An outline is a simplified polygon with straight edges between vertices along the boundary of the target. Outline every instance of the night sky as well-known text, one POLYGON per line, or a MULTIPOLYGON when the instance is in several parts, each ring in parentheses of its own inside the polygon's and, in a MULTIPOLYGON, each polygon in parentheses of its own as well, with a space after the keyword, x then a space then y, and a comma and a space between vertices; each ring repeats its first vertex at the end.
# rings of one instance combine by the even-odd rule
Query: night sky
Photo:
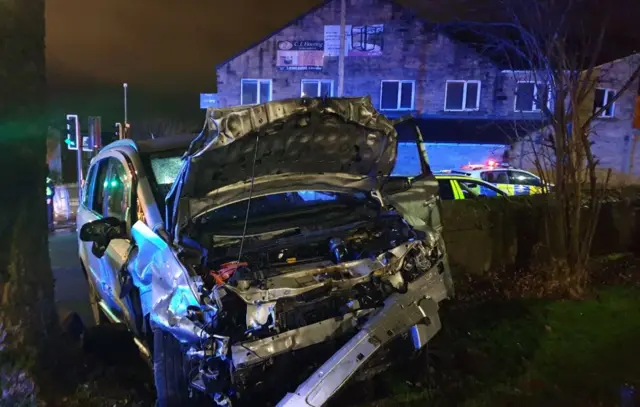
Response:
MULTIPOLYGON (((199 116, 198 94, 215 90, 215 65, 268 35, 323 1, 316 0, 47 0, 47 59, 52 100, 57 115, 63 117, 63 112, 75 111, 81 114, 114 116, 111 112, 121 109, 121 83, 127 81, 130 86, 131 115, 148 115, 150 111, 177 116, 186 114, 199 116)), ((480 19, 496 14, 495 0, 400 0, 401 4, 409 5, 431 20, 455 18, 480 19)), ((623 46, 622 53, 640 50, 640 31, 624 28, 637 26, 637 21, 631 25, 625 24, 639 14, 638 0, 612 0, 606 3, 608 10, 616 9, 616 40, 609 43, 623 46)), ((597 25, 600 13, 591 13, 597 25)))
POLYGON ((231 1, 213 0, 47 0, 47 60, 51 85, 57 87, 63 84, 93 82, 117 84, 127 80, 133 88, 139 86, 160 88, 167 91, 209 92, 215 85, 215 65, 292 20, 312 7, 323 2, 318 0, 235 0, 231 1))

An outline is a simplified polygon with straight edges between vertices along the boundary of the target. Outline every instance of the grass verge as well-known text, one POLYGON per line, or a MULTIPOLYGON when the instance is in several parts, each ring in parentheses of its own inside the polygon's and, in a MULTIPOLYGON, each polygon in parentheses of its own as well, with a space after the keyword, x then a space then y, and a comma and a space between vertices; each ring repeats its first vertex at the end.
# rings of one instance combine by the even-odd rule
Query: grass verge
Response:
MULTIPOLYGON (((620 286, 610 286, 599 289, 591 299, 580 301, 556 300, 511 300, 497 301, 454 309, 443 316, 445 327, 426 356, 416 359, 411 367, 403 366, 402 371, 392 371, 379 378, 374 385, 378 400, 369 400, 359 406, 462 406, 469 407, 492 406, 621 406, 621 400, 629 387, 640 387, 640 293, 640 289, 620 286)), ((367 397, 365 390, 361 397, 367 397)))

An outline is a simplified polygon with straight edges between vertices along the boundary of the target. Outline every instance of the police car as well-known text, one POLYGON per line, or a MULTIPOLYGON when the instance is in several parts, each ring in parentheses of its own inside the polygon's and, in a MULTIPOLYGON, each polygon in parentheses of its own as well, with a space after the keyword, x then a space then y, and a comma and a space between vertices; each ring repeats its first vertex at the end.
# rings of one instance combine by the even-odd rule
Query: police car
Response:
MULTIPOLYGON (((506 193, 490 183, 463 175, 453 174, 447 171, 434 174, 438 182, 439 193, 442 200, 454 200, 473 199, 487 197, 508 197, 506 193)), ((408 181, 410 184, 412 177, 391 176, 388 182, 399 184, 408 181)))
POLYGON ((493 185, 487 182, 467 176, 443 172, 434 175, 438 182, 440 196, 442 200, 451 200, 472 199, 484 197, 506 197, 507 193, 493 185))
POLYGON ((452 174, 465 175, 476 179, 480 179, 494 185, 508 195, 530 195, 542 193, 548 190, 540 178, 533 173, 512 167, 508 165, 489 160, 486 164, 471 164, 462 166, 460 171, 454 170, 448 171, 452 174))

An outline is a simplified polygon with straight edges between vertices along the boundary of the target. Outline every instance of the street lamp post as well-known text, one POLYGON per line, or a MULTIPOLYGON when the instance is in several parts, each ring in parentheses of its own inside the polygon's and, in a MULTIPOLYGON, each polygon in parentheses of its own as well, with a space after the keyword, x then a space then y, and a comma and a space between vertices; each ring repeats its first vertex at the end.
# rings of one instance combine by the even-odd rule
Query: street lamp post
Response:
POLYGON ((123 88, 124 94, 123 92, 124 100, 124 120, 125 126, 127 122, 128 124, 127 99, 127 91, 128 85, 127 83, 123 83, 123 88))
POLYGON ((338 97, 343 97, 344 89, 344 68, 345 62, 346 32, 346 0, 341 0, 340 27, 340 40, 339 61, 338 74, 338 97))

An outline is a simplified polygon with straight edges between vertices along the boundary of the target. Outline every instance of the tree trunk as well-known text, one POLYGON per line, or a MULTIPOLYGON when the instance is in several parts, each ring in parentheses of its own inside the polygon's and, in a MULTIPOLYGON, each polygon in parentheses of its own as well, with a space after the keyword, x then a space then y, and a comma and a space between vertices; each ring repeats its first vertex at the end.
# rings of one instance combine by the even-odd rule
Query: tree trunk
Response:
POLYGON ((44 0, 0 0, 0 119, 0 165, 2 180, 0 192, 0 331, 0 363, 13 365, 17 369, 27 369, 35 379, 43 369, 50 344, 59 343, 50 339, 58 337, 59 329, 54 299, 53 280, 48 252, 48 240, 45 201, 46 157, 45 79, 44 34, 44 0))

